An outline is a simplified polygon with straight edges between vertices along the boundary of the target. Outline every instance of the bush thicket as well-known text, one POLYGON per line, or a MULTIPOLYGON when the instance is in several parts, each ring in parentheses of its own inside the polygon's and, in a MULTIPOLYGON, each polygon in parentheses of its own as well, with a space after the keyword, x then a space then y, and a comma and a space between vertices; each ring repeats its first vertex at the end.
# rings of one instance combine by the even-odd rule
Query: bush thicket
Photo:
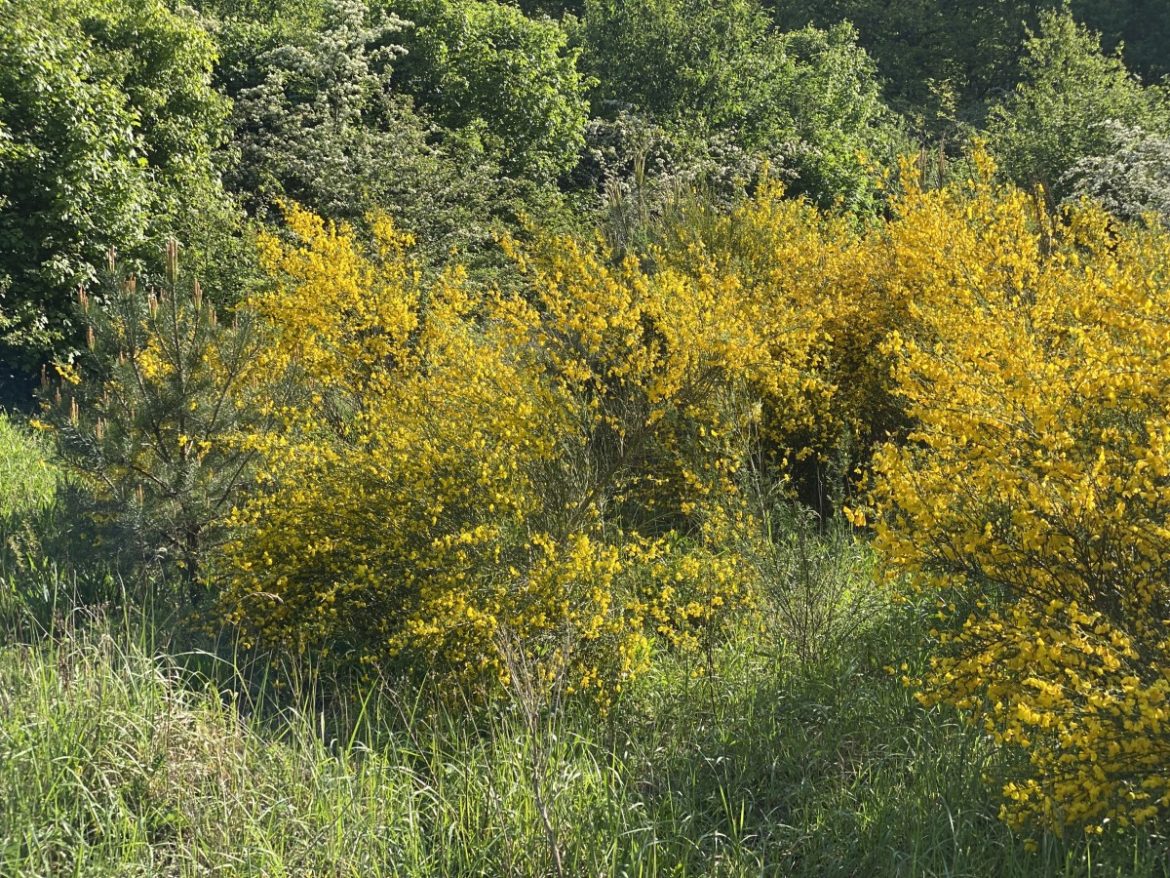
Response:
MULTIPOLYGON (((597 841, 573 851, 564 820, 589 808, 560 812, 551 755, 598 758, 639 783, 638 807, 673 807, 671 777, 702 771, 746 785, 759 764, 763 791, 754 803, 716 783, 677 822, 697 824, 695 847, 718 870, 731 837, 735 862, 865 872, 789 832, 809 775, 762 759, 750 729, 777 729, 786 710, 802 735, 854 696, 893 705, 877 736, 895 751, 930 749, 913 737, 944 726, 963 791, 985 781, 982 834, 1012 848, 1018 834, 1162 833, 1170 807, 1170 451, 1170 225, 1170 94, 1154 44, 1165 16, 1134 2, 823 3, 685 0, 197 0, 194 9, 162 0, 11 0, 0 8, 0 364, 5 382, 45 369, 38 425, 56 440, 52 459, 0 421, 0 554, 0 623, 8 640, 66 643, 97 614, 140 610, 174 642, 225 638, 185 653, 194 680, 212 681, 226 640, 255 668, 311 668, 322 739, 360 677, 404 715, 393 734, 417 735, 401 694, 415 690, 471 740, 504 714, 525 739, 525 831, 477 860, 480 873, 515 872, 517 851, 555 875, 596 859, 597 841), (632 745, 642 715, 686 700, 680 746, 632 745), (587 745, 566 747, 548 731, 571 718, 587 745), (738 690, 725 682, 765 666, 773 677, 738 690), (719 728, 727 705, 753 722, 719 728)), ((29 825, 56 811, 65 826, 0 836, 0 866, 45 855, 63 869, 113 837, 174 853, 201 819, 137 761, 171 760, 134 726, 42 764, 61 740, 22 741, 95 706, 41 663, 0 730, 0 802, 29 825), (23 776, 71 792, 42 807, 16 791, 23 776), (130 757, 107 773, 108 739, 130 757)), ((218 690, 196 703, 139 667, 61 653, 92 688, 157 700, 183 743, 204 725, 218 742, 241 747, 218 690)), ((848 820, 860 820, 868 773, 906 785, 904 761, 886 771, 861 728, 833 743, 833 772, 855 780, 848 820)), ((900 861, 886 870, 918 874, 939 864, 937 850, 900 861)), ((393 774, 406 802, 426 797, 394 766, 393 774)), ((608 790, 599 761, 574 777, 608 790)), ((0 644, 0 677, 26 661, 0 644)), ((614 864, 643 861, 608 836, 614 864)), ((251 696, 251 673, 227 684, 251 696)))

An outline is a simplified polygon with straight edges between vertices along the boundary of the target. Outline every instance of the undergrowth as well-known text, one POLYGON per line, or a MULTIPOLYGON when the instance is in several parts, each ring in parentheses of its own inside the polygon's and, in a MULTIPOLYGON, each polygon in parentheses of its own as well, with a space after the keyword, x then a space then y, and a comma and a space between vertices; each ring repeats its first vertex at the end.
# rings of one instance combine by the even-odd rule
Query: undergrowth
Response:
MULTIPOLYGON (((100 564, 58 564, 10 527, 0 567, 0 876, 640 876, 1154 876, 1170 874, 1163 839, 1147 832, 1094 839, 1020 836, 999 821, 995 779, 1005 766, 983 737, 946 707, 923 708, 902 681, 921 672, 927 660, 926 623, 919 609, 855 596, 875 594, 869 550, 843 529, 800 517, 785 521, 765 570, 769 584, 766 613, 717 650, 663 658, 604 716, 592 707, 520 686, 491 704, 452 701, 449 690, 377 679, 356 690, 317 670, 234 649, 229 638, 201 642, 143 597, 151 589, 126 581, 100 564)), ((15 475, 0 485, 0 505, 49 534, 54 519, 51 468, 35 441, 0 419, 0 467, 15 475)))
POLYGON ((50 638, 8 638, 0 654, 0 875, 574 876, 1167 875, 1161 840, 1148 836, 1115 837, 1104 843, 1042 837, 1035 852, 995 818, 997 804, 981 776, 998 768, 988 746, 941 707, 925 711, 884 664, 892 654, 906 654, 918 622, 912 612, 888 610, 833 656, 812 664, 791 661, 767 639, 738 642, 704 664, 669 663, 641 684, 608 718, 574 707, 530 710, 520 697, 486 710, 435 701, 425 687, 408 694, 379 685, 340 702, 321 678, 245 674, 243 662, 200 652, 168 656, 143 618, 74 615, 50 638))

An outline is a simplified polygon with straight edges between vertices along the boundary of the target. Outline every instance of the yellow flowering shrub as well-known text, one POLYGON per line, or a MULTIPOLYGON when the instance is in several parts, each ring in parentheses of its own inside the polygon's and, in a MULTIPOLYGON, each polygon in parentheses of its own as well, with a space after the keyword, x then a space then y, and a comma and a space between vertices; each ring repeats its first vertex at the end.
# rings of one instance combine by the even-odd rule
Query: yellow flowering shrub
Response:
MULTIPOLYGON (((706 362, 692 363, 694 339, 673 341, 667 358, 659 334, 640 336, 641 324, 626 322, 647 289, 662 302, 667 292, 630 265, 611 275, 599 257, 562 242, 545 246, 563 274, 559 282, 538 283, 532 300, 474 289, 457 268, 427 279, 410 254, 412 241, 385 220, 372 221, 374 245, 363 248, 348 230, 291 207, 286 218, 294 243, 268 236, 261 251, 275 287, 250 304, 270 325, 274 341, 263 362, 270 374, 294 377, 300 396, 273 411, 280 428, 255 433, 246 444, 261 459, 259 490, 234 516, 235 537, 224 559, 223 609, 253 640, 300 650, 325 650, 368 663, 401 660, 469 681, 508 680, 509 662, 502 644, 521 644, 527 665, 607 702, 626 679, 646 666, 654 641, 694 648, 751 599, 745 580, 707 546, 723 505, 700 512, 716 477, 727 482, 737 463, 730 449, 723 397, 707 395, 706 362), (655 524, 649 516, 623 518, 613 511, 624 504, 651 506, 657 496, 681 499, 682 519, 655 524), (685 540, 672 532, 690 519, 685 540), (617 384, 625 395, 620 401, 606 389, 617 384)), ((676 279, 669 290, 698 294, 676 279)), ((663 321, 657 333, 683 331, 663 321)))
POLYGON ((272 373, 294 372, 303 397, 280 412, 282 429, 255 434, 249 442, 264 461, 259 495, 235 516, 238 536, 229 553, 231 580, 225 596, 234 618, 262 639, 299 648, 330 643, 369 659, 395 649, 409 630, 421 644, 439 644, 447 635, 458 634, 444 649, 452 664, 481 661, 497 627, 494 593, 521 563, 513 549, 530 541, 524 536, 541 501, 531 478, 535 467, 554 452, 551 440, 561 408, 517 363, 488 326, 477 326, 472 317, 477 306, 456 272, 425 285, 408 252, 412 242, 384 220, 375 224, 377 253, 365 255, 349 233, 293 208, 287 223, 300 242, 290 246, 271 236, 263 242, 262 259, 279 283, 254 306, 278 334, 266 357, 272 373))
POLYGON ((926 703, 946 702, 973 713, 998 742, 1020 748, 1028 767, 1004 786, 1003 817, 1011 823, 1094 830, 1148 820, 1170 806, 1170 475, 1170 240, 1165 231, 1117 226, 1102 210, 1084 205, 1065 217, 1051 217, 1029 193, 994 186, 985 178, 963 187, 907 194, 884 233, 911 320, 882 347, 892 360, 897 392, 913 425, 904 443, 886 445, 874 460, 877 544, 891 571, 941 600, 940 651, 924 681, 926 703))
POLYGON ((756 602, 756 584, 749 566, 733 552, 683 545, 674 537, 633 540, 627 547, 629 563, 639 575, 634 600, 629 604, 633 618, 649 635, 661 638, 675 649, 687 652, 706 652, 716 645, 736 616, 735 610, 754 609, 756 602))
MULTIPOLYGON (((805 202, 785 197, 781 185, 765 182, 753 197, 724 212, 701 206, 691 209, 667 236, 658 258, 688 274, 712 270, 731 280, 737 294, 725 306, 736 315, 726 326, 745 320, 753 330, 744 336, 754 359, 740 370, 761 410, 759 437, 762 449, 783 474, 794 461, 813 455, 823 458, 850 444, 855 463, 864 464, 873 445, 903 421, 900 403, 893 397, 888 355, 882 345, 896 331, 914 325, 914 309, 924 306, 914 275, 904 268, 933 237, 947 232, 919 223, 894 235, 895 224, 879 222, 859 226, 855 219, 823 212, 805 202)), ((905 210, 922 201, 926 194, 914 185, 897 203, 905 210)))
POLYGON ((600 474, 623 521, 642 527, 651 518, 677 525, 679 516, 743 515, 739 494, 744 466, 769 467, 782 474, 787 460, 805 454, 813 436, 831 421, 835 387, 826 370, 826 318, 832 308, 823 273, 826 232, 815 209, 801 202, 781 200, 771 188, 728 218, 709 218, 717 227, 699 232, 681 223, 676 238, 648 251, 619 260, 606 248, 565 237, 542 237, 527 248, 511 241, 507 248, 527 276, 540 322, 540 339, 554 381, 580 403, 582 449, 589 469, 600 474), (752 248, 768 232, 766 256, 752 248))
POLYGON ((730 292, 720 293, 722 313, 713 313, 712 333, 729 335, 742 350, 742 364, 736 366, 761 412, 760 437, 782 471, 785 463, 825 448, 846 425, 841 404, 848 374, 839 361, 837 340, 844 335, 843 326, 851 317, 853 288, 866 285, 851 281, 866 264, 858 257, 863 238, 844 218, 825 214, 803 200, 786 199, 782 186, 766 182, 754 196, 722 214, 704 206, 683 217, 664 243, 660 259, 676 271, 700 277, 711 275, 722 277, 730 292))

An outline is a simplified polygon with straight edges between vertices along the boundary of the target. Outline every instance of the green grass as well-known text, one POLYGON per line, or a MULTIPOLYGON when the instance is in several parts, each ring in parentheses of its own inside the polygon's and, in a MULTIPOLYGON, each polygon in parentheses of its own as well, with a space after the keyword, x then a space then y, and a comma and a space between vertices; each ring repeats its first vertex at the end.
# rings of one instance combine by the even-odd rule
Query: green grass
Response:
POLYGON ((260 709, 233 666, 202 656, 161 656, 135 622, 98 623, 34 643, 10 643, 0 651, 0 875, 555 876, 554 844, 565 876, 1043 876, 1166 875, 1163 840, 1125 836, 1093 845, 1047 838, 1033 854, 995 818, 995 796, 981 777, 995 762, 976 736, 945 712, 924 710, 881 667, 890 649, 905 647, 906 620, 890 620, 860 637, 833 662, 788 667, 770 650, 739 646, 718 659, 716 677, 693 678, 685 665, 670 666, 648 680, 607 720, 573 709, 531 716, 516 703, 489 711, 436 707, 422 691, 405 701, 383 689, 334 707, 260 709))
POLYGON ((90 547, 79 544, 66 551, 70 519, 59 493, 66 479, 52 452, 51 442, 0 410, 0 643, 51 629, 63 617, 81 605, 110 604, 119 590, 104 566, 93 559, 90 547))
POLYGON ((49 506, 53 498, 58 478, 57 472, 38 437, 14 423, 0 411, 0 521, 9 520, 49 506))

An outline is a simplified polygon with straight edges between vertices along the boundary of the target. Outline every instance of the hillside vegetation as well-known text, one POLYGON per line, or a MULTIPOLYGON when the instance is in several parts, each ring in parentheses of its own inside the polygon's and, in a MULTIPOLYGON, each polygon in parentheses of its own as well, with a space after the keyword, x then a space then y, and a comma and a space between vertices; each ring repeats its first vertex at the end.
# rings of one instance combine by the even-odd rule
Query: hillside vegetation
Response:
POLYGON ((959 5, 668 0, 503 3, 499 0, 11 0, 0 11, 0 517, 0 875, 544 876, 1167 875, 1170 763, 1170 78, 1159 47, 1170 32, 1160 5, 1034 2, 959 5))

